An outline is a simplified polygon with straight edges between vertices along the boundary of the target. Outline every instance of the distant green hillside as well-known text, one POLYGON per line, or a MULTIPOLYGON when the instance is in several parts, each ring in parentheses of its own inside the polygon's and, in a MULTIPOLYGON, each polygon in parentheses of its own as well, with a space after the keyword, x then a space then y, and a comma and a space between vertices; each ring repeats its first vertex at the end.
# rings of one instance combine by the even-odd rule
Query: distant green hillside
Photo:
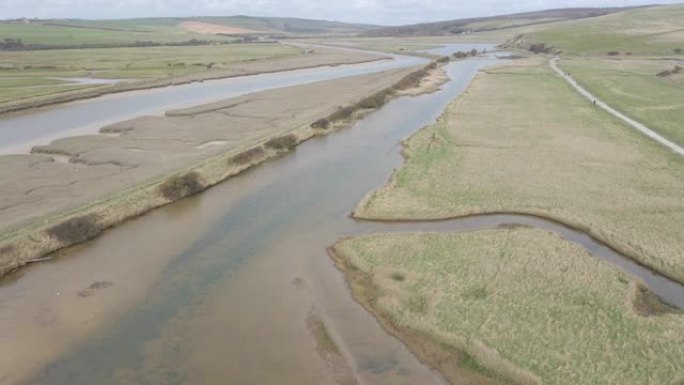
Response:
POLYGON ((566 55, 585 55, 590 56, 611 54, 612 56, 633 55, 673 55, 684 52, 684 5, 673 5, 634 9, 590 19, 568 21, 551 24, 547 28, 518 37, 515 43, 523 48, 535 44, 543 43, 566 55))
POLYGON ((362 33, 379 27, 376 26, 361 24, 354 24, 322 20, 316 20, 293 18, 259 17, 243 16, 232 16, 228 17, 203 17, 188 19, 184 19, 218 24, 272 33, 301 34, 355 34, 362 33))
POLYGON ((358 34, 377 27, 367 25, 351 24, 330 21, 301 19, 239 16, 225 17, 161 18, 150 18, 111 20, 88 20, 66 19, 44 20, 22 20, 0 21, 0 42, 10 43, 19 42, 24 45, 67 46, 88 46, 129 45, 138 42, 175 43, 188 41, 192 39, 202 40, 225 41, 234 39, 230 37, 192 32, 178 26, 185 21, 201 22, 256 31, 265 35, 317 35, 358 34))
POLYGON ((466 33, 497 30, 530 25, 549 23, 566 20, 580 19, 600 16, 625 10, 630 8, 566 8, 564 9, 554 9, 498 16, 458 19, 438 22, 380 28, 367 32, 365 36, 377 37, 400 36, 435 36, 454 35, 466 33))

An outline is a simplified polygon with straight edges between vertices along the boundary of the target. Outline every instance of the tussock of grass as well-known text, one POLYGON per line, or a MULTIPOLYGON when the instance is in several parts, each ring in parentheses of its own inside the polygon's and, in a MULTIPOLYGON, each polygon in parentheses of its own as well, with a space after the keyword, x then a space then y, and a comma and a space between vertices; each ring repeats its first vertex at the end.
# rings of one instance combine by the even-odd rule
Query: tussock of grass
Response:
POLYGON ((518 229, 514 230, 493 230, 456 234, 391 234, 361 237, 340 242, 333 248, 336 254, 355 269, 345 270, 356 299, 363 292, 374 311, 397 325, 401 338, 402 330, 417 331, 429 339, 440 341, 448 348, 464 352, 479 366, 518 383, 538 383, 564 385, 635 384, 670 384, 684 373, 684 314, 675 310, 653 312, 653 303, 643 290, 638 290, 640 309, 647 308, 649 316, 636 315, 625 299, 636 285, 620 271, 556 235, 540 230, 518 229), (404 271, 411 278, 399 283, 387 276, 386 271, 404 271), (366 276, 366 282, 355 277, 366 276))
POLYGON ((189 173, 171 177, 161 184, 158 189, 161 195, 166 199, 170 201, 176 201, 200 192, 206 189, 201 177, 197 172, 187 172, 189 173))
POLYGON ((330 126, 330 122, 328 119, 324 118, 316 120, 313 124, 312 122, 311 126, 312 128, 317 129, 323 130, 328 128, 330 126))
POLYGON ((46 230, 47 234, 61 243, 65 245, 70 245, 80 243, 98 236, 102 230, 101 226, 98 222, 98 218, 94 215, 89 214, 68 219, 46 230))
POLYGON ((271 139, 264 144, 265 147, 276 150, 283 150, 288 151, 294 148, 297 144, 297 137, 293 134, 288 134, 282 136, 271 139))
POLYGON ((677 313, 677 310, 664 302, 646 287, 640 284, 633 282, 630 286, 628 293, 628 303, 634 313, 640 316, 647 317, 651 317, 663 315, 669 313, 677 313))
POLYGON ((229 162, 241 165, 249 164, 255 160, 264 156, 266 152, 262 146, 258 146, 244 151, 230 158, 229 162))
POLYGON ((0 248, 0 256, 5 255, 7 255, 13 252, 14 252, 15 248, 13 245, 6 245, 1 247, 0 248))

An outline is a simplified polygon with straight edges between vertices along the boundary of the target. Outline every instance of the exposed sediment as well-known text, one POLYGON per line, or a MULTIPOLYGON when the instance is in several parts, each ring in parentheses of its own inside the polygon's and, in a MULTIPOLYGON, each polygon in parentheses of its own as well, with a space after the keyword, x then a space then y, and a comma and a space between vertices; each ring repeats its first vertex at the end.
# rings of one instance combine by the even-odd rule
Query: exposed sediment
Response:
MULTIPOLYGON (((419 75, 418 81, 399 88, 423 87, 420 80, 432 71, 442 71, 435 65, 430 65, 428 70, 405 69, 261 92, 212 104, 211 108, 202 107, 170 112, 164 117, 143 117, 105 127, 100 131, 119 135, 90 135, 60 139, 47 146, 36 147, 31 155, 0 156, 0 175, 7 180, 0 188, 7 198, 0 209, 0 249, 0 276, 61 249, 97 236, 101 231, 153 209, 203 190, 260 163, 291 150, 298 144, 316 135, 321 135, 350 124, 398 94, 394 87, 416 70, 419 75), (55 237, 53 229, 75 220, 80 227, 87 227, 79 239, 55 237), (349 106, 351 113, 323 130, 312 127, 312 123, 339 110, 338 106, 349 106), (372 106, 362 102, 368 93, 383 92, 382 103, 372 106), (55 161, 55 153, 67 161, 55 161), (211 142, 219 144, 210 146, 201 146, 211 142)), ((429 84, 424 90, 434 90, 434 84, 429 84)))

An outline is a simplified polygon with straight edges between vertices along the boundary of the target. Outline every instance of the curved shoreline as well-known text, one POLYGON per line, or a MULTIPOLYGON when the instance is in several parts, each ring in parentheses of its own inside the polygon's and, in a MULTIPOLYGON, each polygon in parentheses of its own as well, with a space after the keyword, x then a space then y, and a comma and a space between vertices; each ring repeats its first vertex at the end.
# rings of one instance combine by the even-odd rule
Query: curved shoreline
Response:
POLYGON ((357 221, 383 223, 409 224, 432 223, 443 223, 451 221, 482 217, 502 215, 509 215, 527 217, 549 222, 566 228, 572 231, 583 234, 589 237, 598 244, 606 247, 618 254, 623 258, 628 260, 657 275, 664 277, 671 281, 684 286, 684 279, 678 277, 654 266, 641 259, 638 254, 619 244, 606 240, 602 235, 591 228, 580 223, 574 223, 563 218, 555 217, 545 213, 538 213, 520 210, 494 210, 490 211, 480 211, 463 214, 455 215, 438 216, 418 219, 398 218, 377 218, 358 216, 353 211, 350 215, 351 218, 357 221))

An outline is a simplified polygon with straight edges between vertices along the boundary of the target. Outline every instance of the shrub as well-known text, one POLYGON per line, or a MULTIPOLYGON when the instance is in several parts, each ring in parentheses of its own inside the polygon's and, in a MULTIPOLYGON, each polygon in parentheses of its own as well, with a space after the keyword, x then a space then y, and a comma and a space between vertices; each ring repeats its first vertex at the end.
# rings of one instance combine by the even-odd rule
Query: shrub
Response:
POLYGON ((101 226, 98 223, 98 219, 93 213, 68 219, 54 226, 47 229, 46 231, 49 236, 56 239, 63 244, 68 245, 79 243, 93 238, 100 234, 102 230, 101 226))
POLYGON ((384 90, 363 99, 357 103, 354 107, 357 107, 354 109, 373 109, 381 107, 386 103, 386 98, 389 93, 389 90, 384 90))
POLYGON ((260 147, 255 147, 244 151, 234 156, 230 160, 230 162, 242 165, 251 163, 254 160, 263 156, 265 151, 264 151, 263 147, 259 146, 260 147))
POLYGON ((609 51, 608 54, 610 56, 616 56, 620 55, 620 52, 618 51, 609 51))
POLYGON ((271 139, 265 143, 265 147, 277 150, 290 150, 297 145, 297 137, 293 134, 289 134, 282 136, 271 139))
POLYGON ((539 53, 549 53, 553 51, 553 47, 552 46, 548 46, 547 47, 545 43, 538 43, 530 45, 529 50, 534 53, 538 54, 539 53))
POLYGON ((315 129, 327 129, 330 125, 330 121, 327 119, 323 118, 316 121, 311 124, 311 127, 315 129))
POLYGON ((189 172, 182 175, 172 176, 159 186, 159 191, 163 197, 171 201, 176 201, 197 193, 203 191, 206 187, 203 183, 199 174, 195 172, 189 172))
POLYGON ((448 63, 450 61, 450 57, 446 56, 444 57, 442 57, 436 60, 439 63, 448 63))
POLYGON ((332 121, 336 121, 346 119, 350 117, 353 114, 354 110, 350 107, 346 106, 348 107, 339 107, 338 110, 329 116, 328 120, 332 121))
POLYGON ((683 52, 682 48, 675 48, 674 51, 677 54, 681 54, 683 52))

